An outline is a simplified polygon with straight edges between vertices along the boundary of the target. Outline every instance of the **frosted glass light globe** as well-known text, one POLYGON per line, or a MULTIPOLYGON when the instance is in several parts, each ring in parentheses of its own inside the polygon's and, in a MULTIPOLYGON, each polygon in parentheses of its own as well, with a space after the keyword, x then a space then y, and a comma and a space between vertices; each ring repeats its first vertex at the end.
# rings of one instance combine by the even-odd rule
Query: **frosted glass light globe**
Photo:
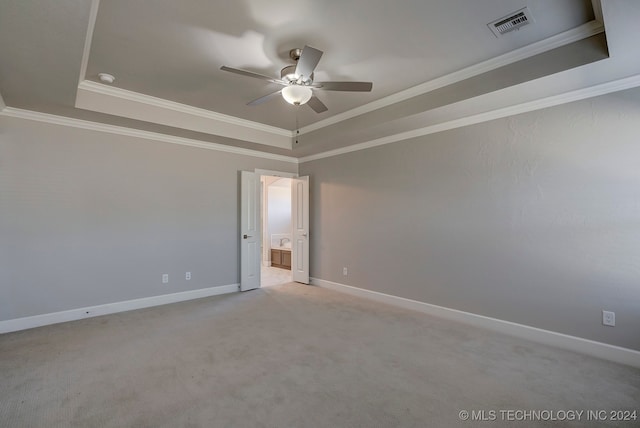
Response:
POLYGON ((283 88, 281 92, 284 99, 289 103, 293 105, 302 105, 308 102, 312 96, 312 92, 311 88, 305 86, 297 85, 290 85, 284 88, 283 88))

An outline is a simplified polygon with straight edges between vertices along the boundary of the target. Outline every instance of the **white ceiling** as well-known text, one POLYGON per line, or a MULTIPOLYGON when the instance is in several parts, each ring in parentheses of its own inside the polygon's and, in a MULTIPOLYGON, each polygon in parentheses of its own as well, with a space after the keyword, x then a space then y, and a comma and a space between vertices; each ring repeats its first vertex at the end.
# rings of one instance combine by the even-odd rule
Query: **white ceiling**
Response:
POLYGON ((451 0, 445 1, 405 0, 398 2, 383 0, 240 0, 231 2, 218 0, 192 0, 177 2, 173 0, 110 0, 100 2, 87 66, 86 79, 97 81, 98 72, 106 72, 117 76, 116 87, 290 130, 296 129, 296 110, 300 127, 309 124, 566 31, 594 19, 590 0, 474 0, 451 0), (219 71, 221 65, 240 68, 279 78, 281 68, 291 63, 288 51, 307 44, 321 50, 324 54, 316 70, 316 80, 358 80, 375 82, 372 93, 347 93, 323 91, 317 94, 330 110, 319 115, 307 107, 297 108, 287 104, 280 98, 258 106, 246 106, 247 102, 281 88, 277 85, 219 71), (497 39, 485 24, 521 8, 527 5, 537 22, 497 39))
POLYGON ((39 112, 198 141, 301 157, 355 145, 391 142, 519 111, 541 107, 636 85, 632 77, 640 74, 638 39, 640 2, 632 0, 601 0, 581 0, 450 0, 446 1, 408 0, 393 3, 386 0, 239 0, 231 3, 214 0, 56 0, 0 1, 0 91, 7 106, 0 114, 18 116, 39 112), (318 96, 330 110, 318 115, 307 106, 295 107, 278 98, 253 108, 245 103, 280 88, 272 84, 220 71, 220 66, 225 65, 277 77, 281 68, 289 63, 288 50, 307 44, 325 52, 316 70, 316 80, 352 80, 373 81, 372 93, 318 92, 318 96), (487 23, 526 6, 531 10, 535 23, 497 39, 489 29, 487 23), (110 86, 97 83, 100 71, 114 74, 117 80, 110 86))

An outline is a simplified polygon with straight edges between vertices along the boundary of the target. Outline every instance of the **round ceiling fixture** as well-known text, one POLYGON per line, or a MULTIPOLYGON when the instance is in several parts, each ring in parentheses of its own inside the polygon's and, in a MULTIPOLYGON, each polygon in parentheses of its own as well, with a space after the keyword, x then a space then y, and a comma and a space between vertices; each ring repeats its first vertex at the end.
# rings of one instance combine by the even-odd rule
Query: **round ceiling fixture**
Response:
POLYGON ((115 80, 115 78, 113 75, 105 73, 100 73, 99 72, 98 77, 102 83, 112 84, 115 80))
POLYGON ((281 92, 284 99, 289 103, 293 105, 302 105, 306 103, 310 100, 312 96, 312 92, 311 88, 305 86, 293 84, 283 88, 281 92))

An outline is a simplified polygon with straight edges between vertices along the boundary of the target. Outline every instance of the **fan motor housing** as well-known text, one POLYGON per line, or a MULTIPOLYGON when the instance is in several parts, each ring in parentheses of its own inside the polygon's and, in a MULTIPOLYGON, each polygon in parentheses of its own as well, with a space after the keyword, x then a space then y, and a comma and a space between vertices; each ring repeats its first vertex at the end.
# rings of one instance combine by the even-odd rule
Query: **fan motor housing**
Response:
MULTIPOLYGON (((296 69, 296 65, 290 65, 285 67, 281 71, 281 79, 291 83, 297 82, 297 78, 295 73, 296 69)), ((312 73, 311 76, 302 81, 302 84, 308 85, 312 83, 314 77, 314 73, 312 73)))

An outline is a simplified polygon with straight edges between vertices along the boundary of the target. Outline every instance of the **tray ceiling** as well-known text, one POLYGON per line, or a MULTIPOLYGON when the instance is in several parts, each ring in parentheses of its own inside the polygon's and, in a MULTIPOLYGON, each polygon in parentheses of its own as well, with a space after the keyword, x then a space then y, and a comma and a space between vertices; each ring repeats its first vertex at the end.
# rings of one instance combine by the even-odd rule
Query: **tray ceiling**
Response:
POLYGON ((24 0, 0 3, 0 92, 6 105, 1 114, 33 118, 36 111, 75 120, 120 127, 196 141, 304 158, 354 145, 393 141, 486 119, 486 113, 500 114, 534 108, 635 85, 633 77, 640 74, 637 21, 640 16, 640 5, 632 0, 587 0, 522 0, 435 1, 413 0, 396 3, 380 0, 285 0, 265 1, 159 0, 58 0, 24 0), (278 98, 255 107, 245 105, 249 101, 280 88, 276 85, 220 71, 222 64, 276 77, 281 68, 289 64, 288 51, 307 44, 325 52, 316 70, 316 80, 361 80, 375 83, 371 93, 320 92, 316 95, 330 108, 319 115, 306 106, 294 107, 278 98), (536 22, 497 39, 486 24, 526 6, 536 22), (99 83, 98 74, 107 72, 117 77, 112 86, 99 83))

